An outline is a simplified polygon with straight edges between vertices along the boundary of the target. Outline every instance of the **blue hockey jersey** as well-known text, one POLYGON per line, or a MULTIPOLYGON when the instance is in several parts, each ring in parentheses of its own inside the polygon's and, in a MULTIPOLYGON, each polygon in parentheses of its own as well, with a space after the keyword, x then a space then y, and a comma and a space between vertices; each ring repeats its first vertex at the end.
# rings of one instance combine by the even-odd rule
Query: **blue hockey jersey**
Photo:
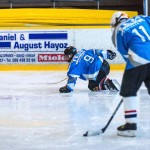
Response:
POLYGON ((117 48, 117 49, 121 54, 126 62, 126 69, 134 68, 135 67, 145 64, 150 63, 150 17, 144 16, 137 16, 132 18, 127 20, 128 21, 123 22, 119 25, 118 26, 115 31, 115 44, 117 48))
POLYGON ((100 69, 103 62, 103 59, 107 59, 109 56, 108 57, 108 52, 106 51, 96 49, 92 49, 88 50, 83 49, 80 51, 75 55, 74 56, 71 62, 70 62, 67 74, 68 78, 69 78, 67 84, 67 88, 69 88, 72 92, 76 83, 77 78, 79 78, 83 80, 89 80, 87 79, 95 80, 98 74, 100 69))

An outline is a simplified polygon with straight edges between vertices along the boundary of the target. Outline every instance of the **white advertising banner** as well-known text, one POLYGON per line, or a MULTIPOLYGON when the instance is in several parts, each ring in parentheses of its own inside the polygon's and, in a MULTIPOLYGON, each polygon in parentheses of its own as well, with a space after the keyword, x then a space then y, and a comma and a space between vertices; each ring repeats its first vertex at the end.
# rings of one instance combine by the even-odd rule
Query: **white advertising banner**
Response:
MULTIPOLYGON (((68 46, 75 46, 78 50, 83 49, 105 49, 103 50, 110 49, 116 51, 111 41, 111 33, 110 29, 70 29, 62 30, 60 29, 56 30, 50 29, 52 30, 15 30, 17 31, 11 30, 5 30, 0 31, 0 64, 38 64, 59 63, 65 63, 63 55, 64 49, 68 46)), ((123 59, 119 56, 118 58, 110 62, 111 63, 122 63, 123 59)))
POLYGON ((44 30, 46 31, 0 31, 0 63, 3 64, 12 64, 16 63, 23 64, 27 64, 31 63, 33 64, 55 62, 59 62, 64 60, 63 56, 63 52, 64 50, 68 45, 68 43, 73 43, 69 41, 72 40, 72 33, 68 31, 50 31, 44 30))

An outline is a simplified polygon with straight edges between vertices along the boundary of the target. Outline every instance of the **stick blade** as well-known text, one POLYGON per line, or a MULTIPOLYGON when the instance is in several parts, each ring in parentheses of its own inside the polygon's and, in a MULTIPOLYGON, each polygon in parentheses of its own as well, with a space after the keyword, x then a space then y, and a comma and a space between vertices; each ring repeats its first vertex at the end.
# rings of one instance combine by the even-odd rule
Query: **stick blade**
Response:
POLYGON ((101 130, 92 130, 88 131, 84 134, 83 135, 84 137, 91 136, 97 136, 103 133, 103 131, 101 130))

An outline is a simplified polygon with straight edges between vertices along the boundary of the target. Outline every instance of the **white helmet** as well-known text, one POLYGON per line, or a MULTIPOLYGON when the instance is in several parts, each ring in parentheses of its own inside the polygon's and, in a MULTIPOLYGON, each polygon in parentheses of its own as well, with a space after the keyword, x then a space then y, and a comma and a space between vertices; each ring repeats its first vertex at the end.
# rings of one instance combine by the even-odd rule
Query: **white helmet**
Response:
POLYGON ((112 15, 110 23, 111 27, 113 27, 113 28, 117 26, 119 23, 124 21, 128 19, 129 18, 127 14, 125 12, 121 12, 119 11, 117 12, 116 12, 112 15))

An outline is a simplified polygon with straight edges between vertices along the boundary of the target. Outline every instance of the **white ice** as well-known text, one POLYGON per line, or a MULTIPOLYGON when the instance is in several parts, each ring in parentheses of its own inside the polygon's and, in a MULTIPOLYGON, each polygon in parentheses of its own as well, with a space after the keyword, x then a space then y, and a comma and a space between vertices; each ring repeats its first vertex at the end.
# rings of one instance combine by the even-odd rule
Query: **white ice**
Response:
MULTIPOLYGON (((100 129, 104 127, 115 109, 121 98, 117 92, 101 91, 103 92, 92 92, 87 88, 88 82, 78 79, 74 92, 66 94, 59 93, 59 88, 66 84, 66 80, 60 83, 53 84, 65 78, 66 78, 66 72, 0 72, 0 150, 133 150, 150 150, 150 98, 143 84, 138 94, 139 99, 138 112, 138 130, 137 137, 132 138, 116 136, 116 128, 125 123, 123 115, 123 106, 122 104, 106 131, 101 135, 93 137, 85 137, 81 136, 88 130, 93 129, 100 129)), ((116 71, 112 71, 109 76, 111 78, 116 79, 121 83, 122 76, 123 72, 116 71)))

